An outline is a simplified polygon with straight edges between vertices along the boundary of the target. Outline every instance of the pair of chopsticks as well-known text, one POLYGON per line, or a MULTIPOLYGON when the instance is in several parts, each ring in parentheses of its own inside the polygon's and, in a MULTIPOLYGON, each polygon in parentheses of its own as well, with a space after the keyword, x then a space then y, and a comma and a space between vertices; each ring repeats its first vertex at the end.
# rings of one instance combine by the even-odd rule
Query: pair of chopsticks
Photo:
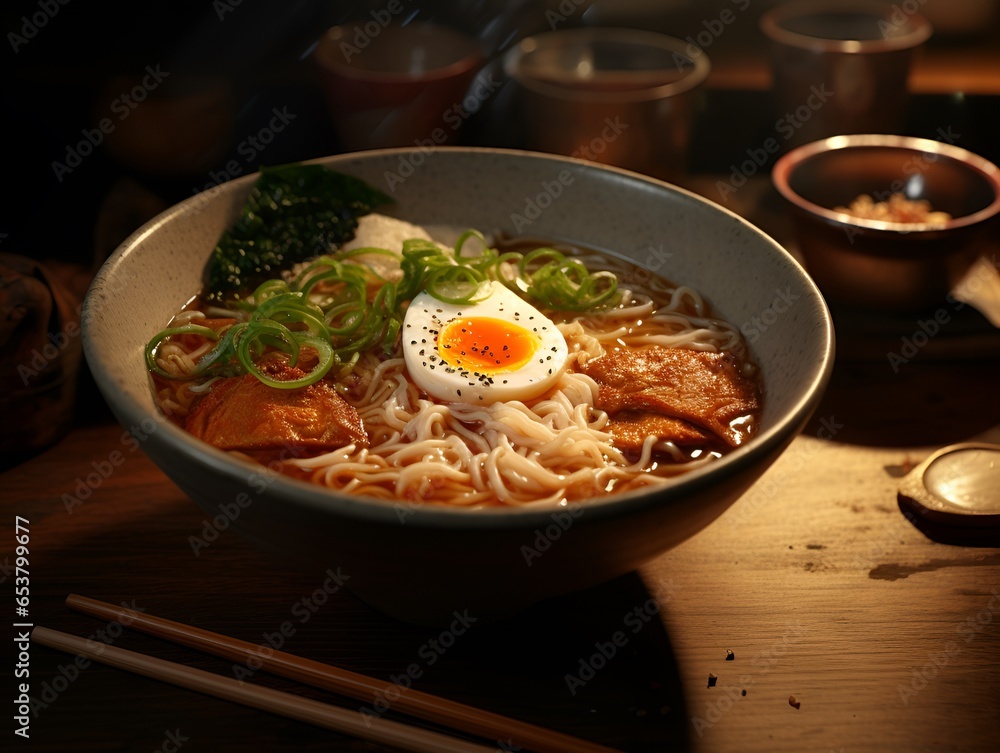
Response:
MULTIPOLYGON (((109 645, 97 644, 79 637, 39 626, 32 631, 33 642, 86 657, 92 660, 220 698, 373 741, 423 753, 480 753, 497 750, 497 745, 486 746, 382 718, 363 718, 361 713, 281 691, 243 683, 238 680, 109 645)), ((370 701, 374 693, 386 691, 386 682, 284 652, 260 652, 260 646, 206 630, 77 595, 68 596, 66 602, 69 607, 89 615, 116 622, 169 641, 238 662, 258 661, 264 671, 363 701, 370 701)), ((395 710, 457 730, 497 741, 511 740, 522 749, 539 753, 617 753, 610 748, 412 689, 402 692, 392 705, 395 710)))

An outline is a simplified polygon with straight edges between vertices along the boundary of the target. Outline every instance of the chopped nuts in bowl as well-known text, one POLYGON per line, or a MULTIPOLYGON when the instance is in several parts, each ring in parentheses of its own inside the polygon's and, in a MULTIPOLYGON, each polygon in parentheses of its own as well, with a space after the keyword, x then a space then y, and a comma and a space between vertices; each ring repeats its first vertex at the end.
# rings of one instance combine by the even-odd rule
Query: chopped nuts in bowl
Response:
POLYGON ((828 300, 881 310, 916 310, 940 304, 981 253, 979 244, 1000 212, 1000 168, 970 151, 934 140, 891 135, 863 134, 835 136, 792 149, 775 162, 771 181, 790 206, 797 244, 805 266, 828 300))

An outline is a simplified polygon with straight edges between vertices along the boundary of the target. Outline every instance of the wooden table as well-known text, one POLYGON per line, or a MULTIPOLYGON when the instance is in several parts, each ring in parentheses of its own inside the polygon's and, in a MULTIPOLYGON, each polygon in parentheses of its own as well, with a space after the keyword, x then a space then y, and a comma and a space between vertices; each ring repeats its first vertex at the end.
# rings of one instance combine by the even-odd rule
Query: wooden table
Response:
MULTIPOLYGON (((475 625, 442 655, 427 648, 439 633, 387 620, 342 589, 323 604, 304 605, 325 578, 258 552, 230 530, 194 557, 189 539, 203 531, 203 514, 106 420, 79 427, 52 448, 0 476, 4 511, 3 576, 13 583, 14 515, 30 521, 31 621, 231 676, 233 665, 68 611, 62 600, 71 592, 120 603, 260 644, 289 619, 296 628, 284 646, 288 651, 388 680, 416 660, 425 670, 416 687, 628 751, 782 751, 989 750, 1000 737, 1000 548, 938 544, 913 527, 896 504, 898 477, 940 444, 972 438, 1000 442, 1000 360, 995 349, 976 360, 936 358, 932 349, 894 374, 885 360, 839 361, 833 383, 809 428, 747 494, 708 529, 634 573, 588 591, 546 603, 498 625, 475 625), (580 670, 620 630, 628 640, 591 678, 580 670), (70 513, 66 503, 111 458, 122 460, 70 513)), ((97 665, 77 670, 71 656, 35 645, 30 649, 30 695, 39 701, 27 741, 4 742, 5 751, 173 751, 221 751, 384 750, 366 743, 97 665)), ((290 682, 260 674, 247 681, 298 692, 290 682)))
MULTIPOLYGON (((812 422, 771 469, 723 517, 692 539, 629 575, 588 591, 545 603, 500 624, 473 626, 442 654, 433 648, 440 633, 382 617, 343 588, 319 605, 312 597, 327 577, 258 551, 230 530, 194 555, 190 538, 203 535, 205 515, 151 463, 99 406, 61 442, 0 476, 5 521, 0 578, 13 583, 14 515, 30 521, 31 622, 232 676, 234 665, 72 612, 62 603, 70 592, 142 608, 148 612, 267 646, 286 621, 295 627, 282 649, 389 681, 416 661, 424 671, 413 687, 628 751, 992 751, 1000 737, 1000 541, 970 547, 933 541, 906 518, 895 500, 900 478, 936 447, 972 439, 1000 443, 1000 334, 971 309, 949 310, 948 324, 903 365, 887 357, 919 328, 920 315, 879 315, 834 308, 838 358, 832 382, 812 422), (627 639, 605 663, 595 657, 618 633, 627 639)), ((33 645, 30 660, 31 697, 38 699, 28 741, 16 740, 18 751, 219 751, 388 750, 381 747, 97 665, 76 671, 72 656, 33 645)), ((732 207, 793 249, 781 207, 767 181, 749 182, 732 207)), ((359 709, 359 704, 256 672, 248 681, 359 709)), ((689 187, 713 199, 714 179, 704 177, 689 187)), ((84 401, 100 400, 85 389, 84 401)))
MULTIPOLYGON (((426 647, 439 634, 386 619, 342 589, 314 610, 304 605, 326 577, 262 554, 229 530, 194 556, 189 538, 202 534, 205 515, 129 442, 100 409, 49 450, 0 474, 0 579, 8 623, 6 644, 14 643, 15 515, 29 521, 30 621, 231 676, 233 665, 69 611, 63 601, 70 592, 115 602, 261 644, 287 620, 296 628, 283 647, 288 651, 388 680, 416 661, 425 669, 416 689, 452 698, 628 751, 993 751, 1000 740, 1000 548, 937 543, 911 525, 896 504, 896 486, 909 467, 943 444, 974 439, 1000 442, 1000 339, 966 310, 896 373, 885 356, 918 328, 918 317, 864 318, 838 313, 838 361, 833 382, 811 425, 748 493, 708 529, 631 575, 545 604, 495 626, 475 625, 430 666, 426 647), (628 641, 585 685, 566 681, 619 631, 628 641), (106 478, 91 476, 120 458, 106 478)), ((35 645, 30 648, 30 695, 37 700, 27 741, 6 732, 0 751, 80 751, 383 751, 387 749, 97 665, 78 670, 71 656, 35 645)), ((11 79, 16 111, 36 116, 15 118, 15 174, 51 179, 50 163, 62 145, 93 126, 88 93, 105 77, 102 64, 89 62, 92 49, 144 66, 155 53, 122 42, 146 38, 169 59, 186 38, 153 7, 113 8, 96 22, 93 4, 86 38, 61 16, 17 59, 26 72, 11 79), (68 96, 52 96, 54 79, 71 82, 68 96)), ((167 205, 216 179, 149 180, 138 192, 133 173, 99 151, 53 193, 35 180, 12 206, 40 223, 13 237, 46 256, 87 248, 95 234, 103 254, 162 198, 167 205), (136 199, 118 217, 109 185, 136 199)), ((289 139, 277 139, 261 158, 271 164, 329 153, 331 134, 317 89, 302 84, 304 60, 246 45, 246 10, 220 25, 215 10, 205 16, 213 39, 221 27, 233 50, 254 49, 236 80, 244 95, 230 148, 211 175, 233 158, 247 171, 243 137, 257 133, 278 105, 298 114, 289 139)), ((748 64, 742 53, 727 66, 720 55, 728 41, 710 48, 716 84, 694 135, 698 170, 722 171, 692 187, 715 202, 722 199, 715 183, 774 131, 764 64, 748 64)), ((964 42, 929 51, 914 79, 918 91, 939 93, 919 103, 917 135, 931 135, 943 124, 956 125, 966 146, 996 161, 995 71, 983 63, 984 44, 972 40, 976 55, 966 59, 964 42)), ((783 241, 783 214, 763 169, 728 205, 783 241)), ((505 144, 512 120, 481 115, 462 126, 472 142, 505 144)), ((290 51, 311 14, 283 11, 270 48, 290 51)), ((258 673, 251 682, 355 707, 359 705, 258 673)), ((692 35, 704 28, 701 4, 675 3, 657 16, 665 26, 690 5, 692 35)), ((11 671, 17 656, 2 671, 7 699, 18 698, 11 671)))

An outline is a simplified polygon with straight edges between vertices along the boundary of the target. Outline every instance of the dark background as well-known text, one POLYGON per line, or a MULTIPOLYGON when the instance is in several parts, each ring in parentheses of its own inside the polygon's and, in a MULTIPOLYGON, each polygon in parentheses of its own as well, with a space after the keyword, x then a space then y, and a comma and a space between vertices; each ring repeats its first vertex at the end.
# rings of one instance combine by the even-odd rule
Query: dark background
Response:
MULTIPOLYGON (((351 20, 364 20, 387 3, 317 2, 313 0, 143 3, 17 0, 4 4, 2 15, 2 114, 7 182, 0 217, 0 249, 39 258, 66 259, 88 264, 114 247, 133 221, 219 181, 221 167, 235 158, 246 173, 255 169, 238 146, 268 124, 273 107, 286 108, 297 117, 257 158, 257 163, 276 163, 322 156, 339 151, 307 52, 326 27, 351 20), (191 137, 202 141, 165 170, 152 170, 109 150, 108 140, 59 181, 52 166, 108 111, 107 102, 130 88, 128 79, 157 64, 171 75, 129 118, 137 124, 151 102, 187 96, 215 97, 215 108, 191 137), (125 216, 99 229, 102 207, 116 188, 131 196, 125 216), (24 35, 24 17, 30 19, 46 8, 57 9, 31 39, 24 35), (28 40, 18 44, 12 33, 28 40)), ((765 92, 725 74, 759 66, 766 51, 756 18, 775 2, 735 3, 731 0, 643 2, 478 2, 404 2, 403 14, 450 24, 478 37, 491 59, 522 37, 551 28, 593 24, 630 26, 695 37, 724 6, 736 11, 736 19, 706 50, 715 67, 692 147, 692 171, 721 172, 769 134, 773 119, 765 92)), ((969 68, 999 76, 1000 14, 996 0, 927 0, 920 9, 936 24, 925 63, 960 58, 969 68)), ((911 134, 933 136, 936 123, 949 123, 962 135, 958 143, 996 161, 998 157, 997 91, 992 94, 923 93, 914 99, 908 129, 911 134)), ((482 145, 516 145, 516 132, 495 126, 505 98, 498 96, 464 125, 462 141, 482 145)))
MULTIPOLYGON (((4 199, 0 204, 0 251, 44 260, 80 299, 97 268, 127 235, 168 206, 227 179, 253 172, 260 166, 319 157, 343 151, 334 133, 310 55, 315 40, 332 24, 367 21, 388 6, 388 0, 367 3, 291 0, 282 3, 228 0, 145 3, 19 0, 5 3, 0 20, 2 66, 0 108, 4 139, 4 199), (170 75, 120 121, 122 96, 156 68, 170 75), (70 150, 87 151, 86 137, 105 116, 117 127, 69 173, 54 164, 68 164, 70 150), (271 122, 275 108, 295 116, 262 150, 249 141, 271 122)), ((582 25, 627 26, 695 39, 727 7, 736 17, 705 49, 713 67, 698 114, 687 162, 691 175, 725 175, 774 132, 776 113, 771 97, 767 51, 757 18, 777 0, 681 0, 609 2, 479 0, 455 3, 403 1, 399 17, 448 24, 478 38, 490 66, 512 45, 529 34, 582 25)), ((998 163, 1000 157, 1000 4, 998 0, 927 0, 919 6, 936 28, 910 84, 915 83, 905 133, 936 138, 942 124, 958 135, 957 144, 998 163)), ((459 131, 459 143, 492 146, 523 146, 502 87, 459 131)), ((85 385, 80 410, 104 405, 91 385, 85 385)))

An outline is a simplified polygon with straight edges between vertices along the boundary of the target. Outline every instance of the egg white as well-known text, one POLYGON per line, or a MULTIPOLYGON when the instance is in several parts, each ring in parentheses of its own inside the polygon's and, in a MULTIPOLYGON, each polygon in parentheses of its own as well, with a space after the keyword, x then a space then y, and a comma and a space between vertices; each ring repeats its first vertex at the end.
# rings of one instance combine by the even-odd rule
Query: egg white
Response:
POLYGON ((402 349, 408 373, 416 385, 430 396, 446 402, 461 402, 486 405, 501 401, 526 401, 543 394, 556 384, 565 369, 568 355, 567 343, 555 324, 535 308, 498 282, 492 282, 492 294, 482 301, 458 305, 442 302, 425 292, 417 295, 410 303, 405 315, 402 331, 402 349), (438 349, 438 335, 451 320, 465 317, 485 317, 503 320, 527 330, 537 342, 532 358, 519 367, 487 375, 454 367, 444 360, 438 349))

